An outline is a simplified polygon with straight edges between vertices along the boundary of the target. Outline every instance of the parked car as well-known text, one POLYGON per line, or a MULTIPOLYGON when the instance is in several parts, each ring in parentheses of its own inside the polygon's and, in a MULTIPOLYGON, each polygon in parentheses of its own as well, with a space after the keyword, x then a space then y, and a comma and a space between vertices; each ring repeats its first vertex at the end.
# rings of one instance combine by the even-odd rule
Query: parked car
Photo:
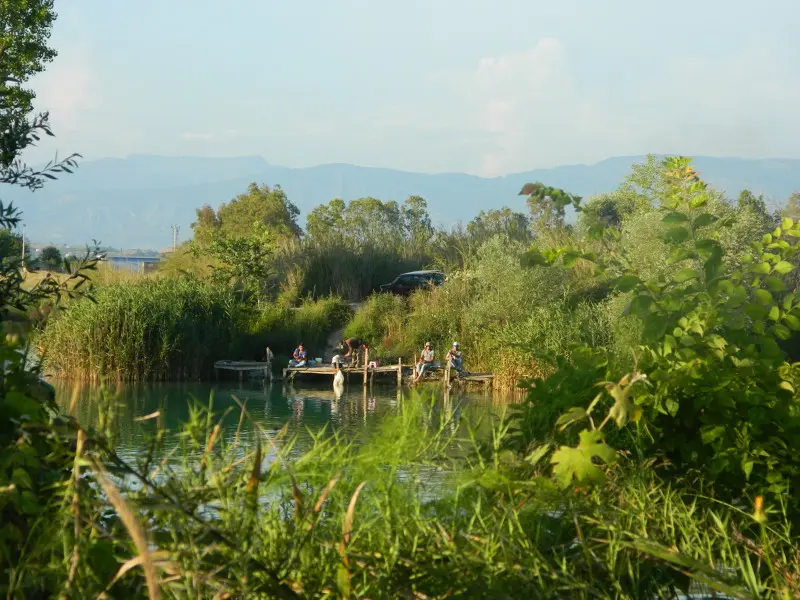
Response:
POLYGON ((421 288, 428 286, 438 286, 445 282, 445 273, 435 270, 425 270, 423 271, 415 271, 401 274, 393 282, 379 286, 380 291, 406 296, 415 290, 421 288))

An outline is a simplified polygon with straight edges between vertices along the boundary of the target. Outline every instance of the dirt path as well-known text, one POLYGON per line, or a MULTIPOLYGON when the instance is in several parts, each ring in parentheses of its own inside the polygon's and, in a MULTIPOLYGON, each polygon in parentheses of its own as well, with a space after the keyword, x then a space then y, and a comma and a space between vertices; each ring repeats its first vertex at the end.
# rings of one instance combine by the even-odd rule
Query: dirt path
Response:
MULTIPOLYGON (((330 363, 334 355, 334 352, 338 347, 344 336, 344 328, 339 328, 329 334, 326 343, 326 347, 323 353, 323 363, 330 363)), ((350 308, 355 312, 360 305, 360 302, 349 303, 350 308)))

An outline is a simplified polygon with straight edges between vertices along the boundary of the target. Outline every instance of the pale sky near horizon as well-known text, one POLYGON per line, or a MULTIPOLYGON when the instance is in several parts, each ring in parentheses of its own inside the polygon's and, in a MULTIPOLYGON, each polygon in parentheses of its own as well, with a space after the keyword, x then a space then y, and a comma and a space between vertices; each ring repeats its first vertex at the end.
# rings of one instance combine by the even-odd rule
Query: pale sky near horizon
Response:
POLYGON ((721 0, 656 2, 652 0, 409 0, 393 3, 377 0, 136 0, 56 0, 58 15, 51 40, 60 55, 33 83, 39 108, 49 110, 57 137, 25 155, 30 161, 78 150, 88 159, 135 154, 210 156, 262 156, 271 163, 295 167, 334 162, 429 172, 458 171, 490 176, 564 164, 591 163, 613 156, 664 153, 723 156, 800 158, 800 0, 721 0))

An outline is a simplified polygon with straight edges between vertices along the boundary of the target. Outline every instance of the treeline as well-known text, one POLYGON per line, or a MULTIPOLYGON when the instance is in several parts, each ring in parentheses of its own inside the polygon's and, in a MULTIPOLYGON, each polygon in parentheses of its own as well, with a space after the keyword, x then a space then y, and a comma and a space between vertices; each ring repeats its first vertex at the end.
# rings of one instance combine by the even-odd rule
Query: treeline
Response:
POLYGON ((484 242, 501 233, 524 244, 533 240, 532 220, 528 215, 505 208, 482 212, 468 223, 449 230, 433 227, 425 198, 413 195, 401 203, 368 197, 347 202, 337 198, 311 210, 304 231, 298 224, 299 211, 280 187, 271 188, 253 183, 247 191, 216 209, 207 205, 198 209, 191 240, 186 242, 163 263, 162 273, 228 277, 242 291, 292 304, 310 295, 316 297, 332 294, 352 300, 359 300, 401 272, 428 267, 450 270, 462 267, 484 242))

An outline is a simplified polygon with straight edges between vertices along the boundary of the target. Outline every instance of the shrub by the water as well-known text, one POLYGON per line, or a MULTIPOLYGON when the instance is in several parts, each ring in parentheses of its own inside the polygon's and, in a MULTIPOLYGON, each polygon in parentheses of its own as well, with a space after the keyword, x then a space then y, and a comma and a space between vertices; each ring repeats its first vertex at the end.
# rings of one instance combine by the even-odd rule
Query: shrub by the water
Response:
POLYGON ((195 378, 208 376, 214 361, 223 358, 236 338, 236 332, 243 317, 230 292, 189 279, 154 279, 132 284, 119 283, 98 288, 93 301, 81 299, 53 316, 38 339, 38 345, 48 367, 60 376, 84 379, 95 379, 105 376, 126 380, 195 378))

